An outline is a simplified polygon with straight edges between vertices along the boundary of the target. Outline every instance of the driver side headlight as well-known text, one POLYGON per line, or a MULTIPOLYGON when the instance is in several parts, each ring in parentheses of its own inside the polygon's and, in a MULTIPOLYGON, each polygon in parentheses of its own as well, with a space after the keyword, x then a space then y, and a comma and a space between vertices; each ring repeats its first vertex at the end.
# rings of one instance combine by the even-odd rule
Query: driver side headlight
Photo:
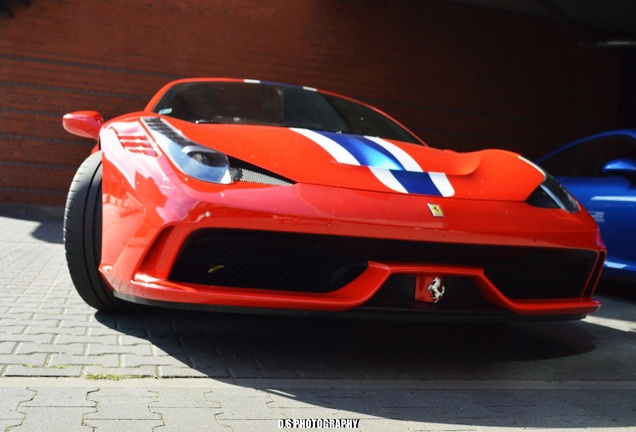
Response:
POLYGON ((144 124, 148 127, 156 141, 176 166, 185 174, 199 180, 221 184, 231 184, 232 180, 228 158, 225 154, 201 145, 187 138, 176 129, 160 118, 143 118, 144 124))

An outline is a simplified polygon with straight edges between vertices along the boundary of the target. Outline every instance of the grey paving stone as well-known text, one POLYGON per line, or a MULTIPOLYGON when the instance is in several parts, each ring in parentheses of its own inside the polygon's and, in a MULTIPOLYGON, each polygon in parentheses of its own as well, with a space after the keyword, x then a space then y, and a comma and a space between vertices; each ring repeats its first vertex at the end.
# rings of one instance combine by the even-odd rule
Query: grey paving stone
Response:
POLYGON ((34 351, 29 352, 25 350, 33 346, 34 342, 37 346, 42 345, 42 349, 37 352, 46 352, 43 350, 48 350, 47 352, 52 351, 50 345, 53 341, 55 335, 51 333, 47 334, 39 334, 31 335, 24 333, 17 334, 7 333, 3 335, 3 340, 9 342, 20 342, 19 346, 21 354, 30 354, 34 351))
POLYGON ((55 338, 54 343, 58 345, 75 344, 101 344, 105 346, 110 346, 118 344, 117 335, 103 335, 98 337, 94 336, 86 336, 78 334, 73 334, 68 331, 68 329, 64 329, 63 332, 58 333, 55 338))
POLYGON ((158 400, 156 392, 142 388, 132 388, 104 387, 88 394, 86 399, 97 404, 98 411, 85 416, 87 422, 95 420, 145 420, 154 421, 158 425, 162 425, 161 415, 150 411, 150 404, 158 400))
POLYGON ((222 390, 216 390, 206 394, 207 399, 213 402, 220 404, 223 409, 223 413, 219 414, 217 418, 222 425, 222 420, 235 419, 256 420, 273 419, 278 418, 267 405, 273 401, 267 393, 262 393, 256 394, 247 390, 242 396, 234 392, 229 392, 222 390))
POLYGON ((31 353, 27 354, 19 353, 21 354, 14 353, 16 354, 7 354, 2 356, 1 362, 6 365, 26 365, 29 367, 44 367, 46 363, 48 357, 48 353, 31 353))
POLYGON ((99 388, 90 386, 82 387, 71 387, 57 386, 55 387, 38 387, 35 396, 29 400, 21 403, 19 407, 64 407, 68 408, 75 407, 85 407, 96 408, 97 402, 87 400, 87 394, 91 392, 96 392, 99 388))
POLYGON ((19 344, 15 341, 4 341, 0 342, 0 354, 9 354, 14 353, 14 352, 19 344))
POLYGON ((8 365, 6 369, 3 373, 3 376, 10 377, 79 377, 82 372, 82 366, 54 367, 38 367, 26 365, 8 365))
POLYGON ((0 430, 5 431, 18 430, 17 427, 19 427, 23 422, 23 418, 17 419, 6 419, 0 418, 0 430))
POLYGON ((267 356, 256 356, 255 361, 259 367, 266 370, 289 369, 319 370, 324 370, 324 366, 316 359, 303 356, 299 356, 293 357, 277 355, 271 355, 267 356))
POLYGON ((98 355, 90 356, 66 354, 51 354, 46 365, 49 367, 59 367, 72 365, 83 366, 99 366, 105 368, 118 368, 120 364, 119 355, 115 354, 107 355, 98 355))
POLYGON ((3 388, 1 393, 0 402, 0 420, 22 420, 24 417, 24 413, 19 412, 18 408, 21 404, 32 400, 36 395, 36 391, 25 388, 10 387, 8 388, 3 388))
POLYGON ((92 355, 115 354, 127 354, 152 357, 152 353, 150 348, 150 344, 147 342, 144 344, 140 344, 124 346, 120 345, 107 345, 96 343, 88 344, 87 354, 92 355))
POLYGON ((208 367, 195 369, 206 377, 213 378, 229 378, 231 375, 227 368, 221 366, 217 367, 208 367))
POLYGON ((60 354, 64 354, 83 355, 85 350, 85 345, 80 343, 74 344, 63 344, 53 345, 52 342, 53 337, 45 337, 46 335, 35 335, 31 342, 22 342, 18 348, 16 354, 22 355, 26 355, 39 353, 60 354), (42 341, 37 340, 40 336, 42 337, 42 341), (48 340, 48 342, 44 341, 48 340))
POLYGON ((4 342, 21 342, 24 340, 28 340, 28 338, 23 338, 19 335, 23 335, 27 326, 21 325, 11 325, 5 326, 0 323, 0 328, 2 328, 2 332, 0 334, 2 337, 4 342))
POLYGON ((105 376, 107 377, 112 376, 116 378, 146 377, 153 378, 158 377, 157 366, 151 365, 141 366, 134 368, 119 367, 115 368, 96 365, 91 364, 84 366, 82 376, 87 377, 105 376))
POLYGON ((153 353, 156 355, 165 355, 184 356, 192 352, 188 349, 181 346, 177 338, 173 337, 161 337, 159 338, 152 338, 154 344, 153 349, 153 353))
MULTIPOLYGON (((68 318, 64 313, 64 309, 61 304, 55 301, 59 299, 51 299, 49 295, 47 300, 53 300, 56 302, 52 302, 44 307, 41 306, 39 310, 34 314, 33 319, 36 320, 41 320, 54 319, 59 320, 68 318)), ((48 289, 51 285, 51 281, 45 282, 43 280, 42 285, 43 289, 48 289)), ((32 282, 31 287, 35 286, 32 282)))
POLYGON ((187 356, 192 367, 198 368, 215 367, 222 367, 228 363, 228 360, 220 357, 215 353, 211 353, 208 351, 207 353, 199 354, 192 354, 187 356))
POLYGON ((286 378, 299 378, 298 374, 295 370, 285 369, 267 370, 255 368, 238 367, 232 364, 228 369, 232 377, 244 379, 245 378, 277 378, 281 379, 286 378))
MULTIPOLYGON (((25 328, 24 334, 29 336, 44 335, 50 335, 58 337, 61 336, 68 336, 72 338, 78 336, 78 333, 70 331, 66 329, 58 327, 44 326, 38 323, 34 325, 30 325, 25 328)), ((80 342, 71 340, 66 343, 76 342, 80 342)), ((31 319, 30 322, 34 322, 31 319)), ((54 343, 58 343, 56 340, 54 343)))
POLYGON ((134 345, 147 344, 148 342, 148 338, 144 336, 136 336, 121 334, 119 335, 118 336, 118 344, 126 346, 134 345))
MULTIPOLYGON (((2 322, 3 324, 16 323, 20 323, 31 322, 32 318, 33 318, 34 314, 33 312, 23 312, 24 309, 20 309, 13 307, 11 313, 10 311, 8 317, 3 318, 2 322)), ((37 306, 33 306, 33 310, 37 308, 37 306)))
POLYGON ((85 432, 94 432, 91 428, 84 425, 83 417, 87 412, 91 412, 93 408, 81 407, 62 407, 56 406, 54 407, 26 407, 22 409, 25 413, 25 419, 16 430, 19 432, 67 432, 72 431, 85 432))
POLYGON ((153 410, 163 408, 221 408, 221 402, 211 401, 207 398, 208 393, 205 388, 193 387, 162 388, 152 389, 156 394, 157 400, 150 403, 150 406, 153 410))
POLYGON ((119 354, 121 361, 121 367, 135 367, 151 365, 158 366, 190 367, 189 363, 186 358, 177 358, 165 355, 160 356, 148 355, 124 354, 119 354))
POLYGON ((158 430, 164 425, 162 420, 130 419, 85 419, 84 423, 87 427, 94 428, 90 431, 101 432, 146 432, 158 430))
POLYGON ((171 408, 167 407, 161 408, 156 408, 152 407, 153 412, 160 414, 165 425, 156 429, 156 432, 206 432, 218 430, 216 418, 216 415, 224 411, 220 408, 195 408, 185 407, 171 408))
MULTIPOLYGON (((366 432, 455 432, 477 432, 479 428, 466 425, 457 425, 441 424, 421 422, 411 422, 395 420, 377 419, 363 419, 360 424, 360 430, 366 432)), ((487 432, 512 432, 508 429, 488 428, 487 432)))
POLYGON ((157 366, 157 377, 162 378, 196 378, 219 377, 229 377, 229 373, 226 371, 218 371, 219 375, 211 375, 206 371, 201 371, 188 367, 176 367, 168 365, 169 366, 157 366))

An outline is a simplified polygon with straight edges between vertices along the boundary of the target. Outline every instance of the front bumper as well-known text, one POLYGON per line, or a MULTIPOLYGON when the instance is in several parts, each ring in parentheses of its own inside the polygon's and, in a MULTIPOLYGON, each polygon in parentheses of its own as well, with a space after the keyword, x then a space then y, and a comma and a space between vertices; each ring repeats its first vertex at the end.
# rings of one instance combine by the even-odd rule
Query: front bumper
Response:
POLYGON ((595 224, 586 214, 570 214, 557 209, 540 209, 521 203, 443 199, 440 203, 431 197, 348 190, 303 184, 287 187, 229 188, 212 193, 188 187, 174 189, 153 206, 130 199, 131 191, 123 193, 105 183, 103 260, 99 269, 118 297, 135 302, 203 308, 223 307, 327 312, 401 310, 407 313, 436 315, 461 310, 461 315, 480 314, 553 318, 566 316, 577 317, 596 311, 600 304, 592 298, 605 255, 595 224), (424 295, 431 279, 439 276, 447 282, 447 294, 436 304, 424 295), (443 217, 432 213, 429 204, 440 205, 443 217))

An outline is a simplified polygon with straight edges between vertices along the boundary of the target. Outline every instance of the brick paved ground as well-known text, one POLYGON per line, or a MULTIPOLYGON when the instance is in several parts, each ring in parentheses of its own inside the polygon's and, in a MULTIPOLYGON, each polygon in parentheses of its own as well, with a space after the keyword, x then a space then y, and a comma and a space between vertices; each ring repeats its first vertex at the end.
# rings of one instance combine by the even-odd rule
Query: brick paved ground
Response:
POLYGON ((518 429, 584 430, 609 428, 613 431, 636 430, 636 302, 633 297, 605 296, 601 312, 581 322, 570 322, 500 325, 440 325, 346 321, 164 311, 146 316, 118 316, 96 313, 76 296, 66 269, 61 238, 61 212, 57 209, 0 207, 0 430, 21 431, 250 431, 278 430, 278 419, 359 419, 359 431, 492 431, 518 429))

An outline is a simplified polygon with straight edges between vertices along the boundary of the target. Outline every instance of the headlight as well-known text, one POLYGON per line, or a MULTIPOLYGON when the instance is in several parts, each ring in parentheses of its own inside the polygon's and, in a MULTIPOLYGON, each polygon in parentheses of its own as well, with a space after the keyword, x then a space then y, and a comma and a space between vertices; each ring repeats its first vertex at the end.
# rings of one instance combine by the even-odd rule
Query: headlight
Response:
POLYGON ((576 213, 580 210, 577 202, 563 187, 556 179, 549 174, 545 173, 546 177, 542 184, 530 195, 526 201, 529 204, 537 207, 546 208, 560 208, 570 213, 576 213))
POLYGON ((171 160, 183 173, 196 179, 219 184, 230 184, 237 181, 276 186, 289 186, 295 184, 291 180, 246 162, 230 157, 223 153, 201 145, 187 138, 178 130, 160 118, 155 117, 143 118, 144 124, 148 127, 156 141, 171 160))
POLYGON ((232 180, 228 158, 225 154, 196 143, 187 138, 166 122, 159 118, 145 118, 143 120, 157 142, 173 162, 183 173, 199 180, 221 184, 231 184, 232 180))

